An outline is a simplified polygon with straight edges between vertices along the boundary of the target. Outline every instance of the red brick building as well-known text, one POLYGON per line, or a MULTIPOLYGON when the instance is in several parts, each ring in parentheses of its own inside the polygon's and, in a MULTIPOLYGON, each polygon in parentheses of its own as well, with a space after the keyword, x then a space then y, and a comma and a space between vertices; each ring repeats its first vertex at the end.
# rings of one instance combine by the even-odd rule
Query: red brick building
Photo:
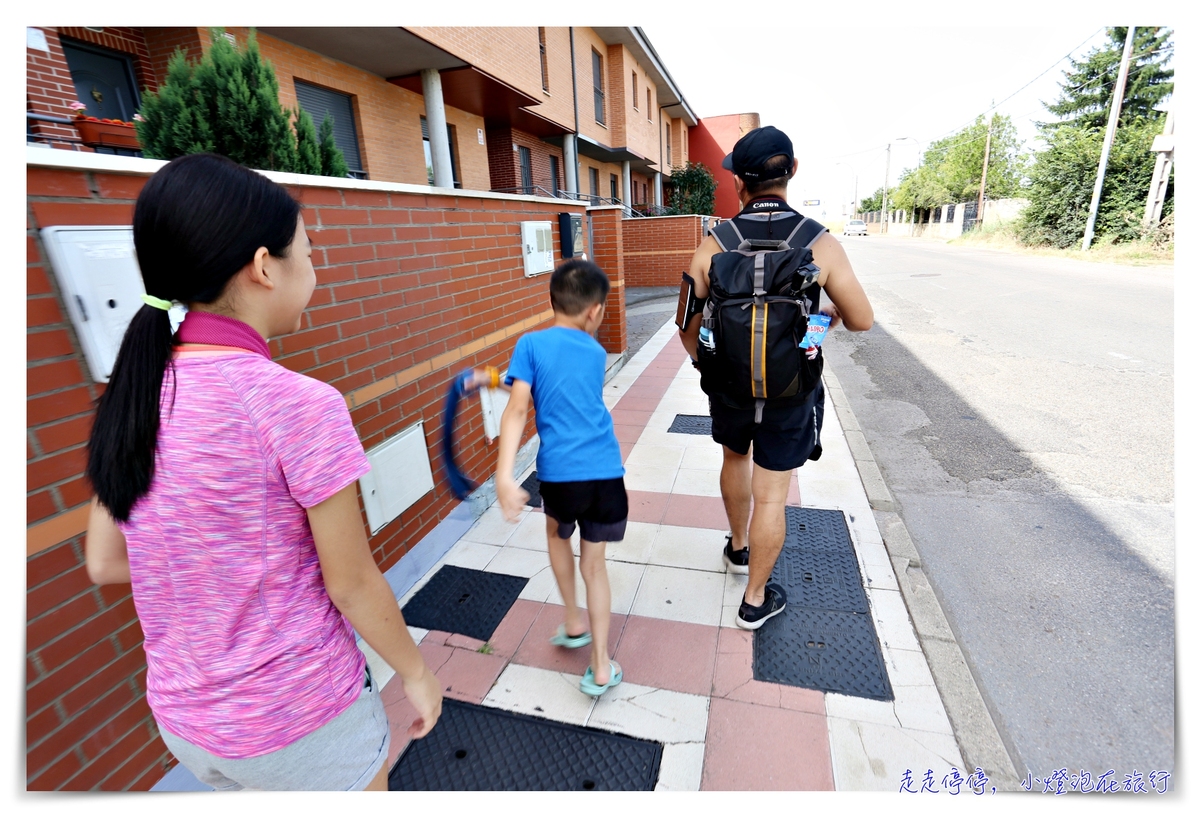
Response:
MULTIPOLYGON (((344 112, 336 133, 356 180, 279 175, 304 204, 319 282, 300 332, 271 342, 272 356, 284 365, 330 383, 342 392, 367 451, 422 422, 427 450, 436 452, 445 386, 463 368, 508 360, 518 335, 550 320, 544 278, 523 274, 520 221, 550 220, 557 249, 559 213, 587 214, 589 250, 613 280, 612 299, 599 339, 612 354, 624 352, 624 216, 632 204, 661 202, 662 176, 688 160, 688 129, 698 122, 643 34, 636 28, 529 28, 260 29, 256 35, 263 56, 274 65, 284 106, 344 112)), ((87 578, 82 550, 90 491, 83 474, 92 413, 105 385, 93 379, 66 301, 60 271, 51 267, 42 230, 50 226, 130 225, 136 195, 159 163, 84 147, 70 119, 77 101, 102 118, 131 119, 142 94, 158 89, 175 48, 197 57, 212 43, 207 28, 28 28, 27 33, 27 474, 26 786, 30 790, 149 789, 175 761, 160 740, 145 700, 145 657, 129 585, 94 587, 87 578)), ((429 568, 440 541, 459 523, 439 458, 430 454, 434 489, 369 535, 377 561, 395 583, 429 568)), ((477 413, 467 415, 460 428, 462 465, 466 473, 485 478, 495 455, 477 413)), ((226 34, 242 47, 250 31, 231 27, 226 34)), ((679 234, 692 241, 691 223, 679 234)))
MULTIPOLYGON (((576 197, 596 203, 661 204, 661 178, 688 161, 687 129, 698 121, 644 34, 638 28, 528 27, 482 28, 362 28, 268 27, 255 31, 261 54, 274 66, 284 107, 309 109, 318 123, 326 110, 334 115, 338 141, 355 176, 380 181, 576 197)), ((62 28, 29 29, 27 56, 28 139, 32 143, 71 148, 78 137, 72 125, 58 121, 72 116, 71 103, 79 101, 104 118, 131 119, 141 96, 164 81, 168 59, 178 47, 197 60, 209 46, 211 31, 203 28, 62 28)), ((233 27, 224 34, 243 47, 250 30, 233 27)))

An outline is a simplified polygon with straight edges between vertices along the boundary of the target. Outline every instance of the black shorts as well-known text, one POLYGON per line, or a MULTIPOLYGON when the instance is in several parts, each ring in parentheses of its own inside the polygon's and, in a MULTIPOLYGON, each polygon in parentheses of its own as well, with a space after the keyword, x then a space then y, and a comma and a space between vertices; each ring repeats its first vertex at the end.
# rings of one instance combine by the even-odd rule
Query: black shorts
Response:
POLYGON ((805 401, 792 406, 764 406, 761 424, 754 423, 754 409, 730 408, 718 399, 710 399, 710 414, 712 418, 712 437, 714 441, 729 448, 739 455, 745 455, 753 442, 753 462, 763 468, 773 471, 789 471, 821 456, 820 431, 823 424, 824 402, 824 386, 819 381, 817 386, 805 401))
POLYGON ((561 482, 541 482, 539 489, 546 515, 558 522, 558 537, 569 540, 579 523, 581 539, 593 542, 614 542, 623 540, 628 516, 628 500, 623 477, 613 479, 561 482))

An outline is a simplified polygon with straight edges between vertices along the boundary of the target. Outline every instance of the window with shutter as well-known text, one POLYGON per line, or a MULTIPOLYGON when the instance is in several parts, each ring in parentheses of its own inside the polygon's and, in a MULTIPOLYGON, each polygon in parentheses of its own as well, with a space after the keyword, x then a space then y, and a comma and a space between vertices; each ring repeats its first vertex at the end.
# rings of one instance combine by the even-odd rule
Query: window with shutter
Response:
POLYGON ((294 80, 298 105, 311 116, 315 126, 319 129, 327 113, 333 121, 334 142, 342 152, 351 176, 358 178, 365 178, 360 152, 352 100, 349 95, 327 89, 299 80, 294 80))

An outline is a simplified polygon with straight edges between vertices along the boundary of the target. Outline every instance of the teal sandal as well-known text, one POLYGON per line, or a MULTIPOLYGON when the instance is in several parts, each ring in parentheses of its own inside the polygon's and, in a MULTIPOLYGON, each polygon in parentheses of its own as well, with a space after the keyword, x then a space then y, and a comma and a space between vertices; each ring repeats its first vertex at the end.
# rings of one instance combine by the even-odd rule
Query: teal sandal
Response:
POLYGON ((574 649, 590 645, 592 642, 592 636, 590 632, 586 632, 577 636, 571 636, 567 635, 565 624, 560 624, 559 628, 555 635, 551 637, 550 643, 554 645, 574 649))
POLYGON ((614 661, 610 661, 610 681, 604 685, 598 685, 595 681, 593 668, 589 665, 582 678, 580 684, 581 691, 590 696, 598 697, 611 688, 621 683, 623 676, 623 672, 620 666, 614 661))

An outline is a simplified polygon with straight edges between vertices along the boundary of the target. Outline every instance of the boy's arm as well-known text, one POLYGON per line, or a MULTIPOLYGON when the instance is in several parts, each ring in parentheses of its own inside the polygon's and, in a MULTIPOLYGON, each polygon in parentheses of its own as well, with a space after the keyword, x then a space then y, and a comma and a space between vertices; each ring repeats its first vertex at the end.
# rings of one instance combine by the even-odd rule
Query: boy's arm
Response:
POLYGON ((529 499, 529 495, 516 483, 514 475, 515 459, 531 402, 531 385, 523 380, 513 380, 509 400, 501 418, 496 483, 497 497, 506 520, 513 521, 529 499))

